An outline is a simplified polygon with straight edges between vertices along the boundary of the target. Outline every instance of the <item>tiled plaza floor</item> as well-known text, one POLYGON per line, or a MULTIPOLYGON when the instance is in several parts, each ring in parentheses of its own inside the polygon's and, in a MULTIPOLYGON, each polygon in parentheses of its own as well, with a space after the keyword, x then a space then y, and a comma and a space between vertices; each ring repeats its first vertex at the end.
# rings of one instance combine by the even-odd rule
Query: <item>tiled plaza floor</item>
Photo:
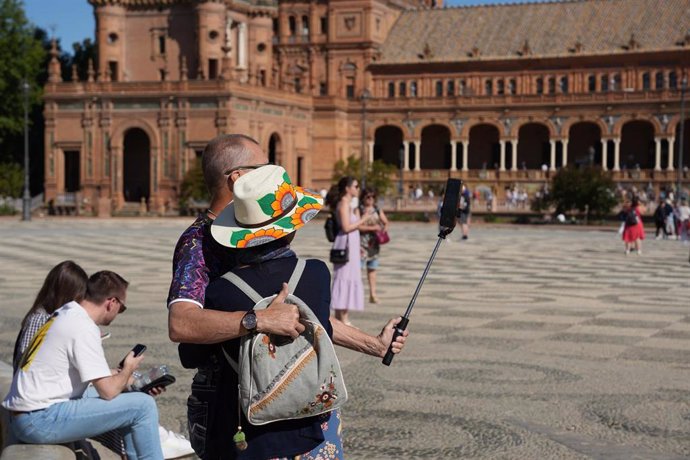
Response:
MULTIPOLYGON (((573 230, 567 227, 475 226, 468 241, 459 242, 458 230, 443 244, 417 302, 410 324, 412 335, 406 350, 387 368, 378 360, 344 350, 340 354, 351 398, 343 412, 347 459, 469 458, 534 459, 548 458, 653 459, 686 458, 690 456, 690 267, 687 247, 676 241, 645 241, 643 256, 624 255, 619 237, 613 231, 573 230)), ((174 243, 190 219, 35 220, 27 224, 5 219, 0 220, 0 300, 3 310, 0 325, 0 360, 9 362, 18 326, 48 270, 63 259, 74 259, 90 273, 102 268, 117 271, 131 282, 127 303, 130 309, 109 328, 113 336, 105 343, 107 355, 113 366, 137 341, 148 344, 146 364, 168 363, 179 381, 158 399, 163 426, 184 432, 186 396, 192 373, 179 367, 175 345, 168 341, 165 302, 170 276, 170 262, 174 243)), ((383 248, 379 277, 381 302, 352 317, 354 324, 375 334, 388 318, 403 313, 435 243, 435 224, 393 224, 391 243, 383 248)), ((325 257, 329 248, 319 221, 301 230, 293 245, 302 257, 325 257)))

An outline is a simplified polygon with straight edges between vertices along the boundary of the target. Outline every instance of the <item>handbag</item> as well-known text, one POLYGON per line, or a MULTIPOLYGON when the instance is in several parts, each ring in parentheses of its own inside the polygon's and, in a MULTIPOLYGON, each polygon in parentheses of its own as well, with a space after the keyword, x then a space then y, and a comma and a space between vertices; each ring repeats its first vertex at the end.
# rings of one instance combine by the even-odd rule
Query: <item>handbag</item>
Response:
POLYGON ((385 230, 379 230, 375 232, 377 243, 381 245, 388 243, 390 241, 390 237, 387 231, 385 230))
POLYGON ((345 240, 347 241, 345 248, 331 248, 330 253, 329 259, 331 263, 336 264, 346 264, 349 260, 349 240, 345 240))

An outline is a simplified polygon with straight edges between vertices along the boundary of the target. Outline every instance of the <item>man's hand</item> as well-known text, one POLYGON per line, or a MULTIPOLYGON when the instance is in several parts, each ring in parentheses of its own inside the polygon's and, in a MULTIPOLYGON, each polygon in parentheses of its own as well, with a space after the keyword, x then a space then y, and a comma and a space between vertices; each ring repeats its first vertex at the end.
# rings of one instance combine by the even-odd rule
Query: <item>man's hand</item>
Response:
POLYGON ((143 353, 136 357, 134 357, 134 352, 130 351, 125 358, 122 370, 130 375, 136 370, 141 362, 145 358, 143 353))
MULTIPOLYGON (((388 321, 377 338, 381 344, 381 350, 379 357, 383 358, 386 354, 391 343, 395 331, 395 327, 403 319, 399 317, 388 321)), ((406 338, 409 334, 409 330, 405 330, 401 335, 397 337, 395 342, 392 343, 392 352, 396 354, 401 352, 405 344, 406 338)))
POLYGON ((288 284, 284 282, 281 291, 266 309, 256 311, 257 323, 257 331, 264 333, 273 334, 281 336, 288 336, 295 340, 306 328, 299 321, 299 313, 298 308, 294 305, 284 303, 288 293, 288 284))

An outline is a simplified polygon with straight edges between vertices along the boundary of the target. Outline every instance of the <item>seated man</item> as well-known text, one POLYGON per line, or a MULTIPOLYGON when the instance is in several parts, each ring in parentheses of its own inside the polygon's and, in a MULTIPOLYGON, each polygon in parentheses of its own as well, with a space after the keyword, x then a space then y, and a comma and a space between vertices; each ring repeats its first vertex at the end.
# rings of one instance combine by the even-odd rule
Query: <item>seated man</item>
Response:
POLYGON ((151 396, 140 392, 122 393, 127 387, 133 372, 144 357, 128 354, 121 369, 111 371, 106 362, 101 342, 99 326, 108 326, 119 313, 124 312, 128 282, 114 272, 100 271, 91 276, 88 281, 84 300, 79 303, 72 301, 57 310, 36 334, 21 359, 9 393, 2 404, 10 413, 10 425, 16 437, 24 443, 65 443, 95 436, 105 432, 117 429, 123 434, 128 459, 162 459, 158 428, 158 415, 156 405, 151 396), (89 383, 93 383, 99 398, 82 397, 89 383))

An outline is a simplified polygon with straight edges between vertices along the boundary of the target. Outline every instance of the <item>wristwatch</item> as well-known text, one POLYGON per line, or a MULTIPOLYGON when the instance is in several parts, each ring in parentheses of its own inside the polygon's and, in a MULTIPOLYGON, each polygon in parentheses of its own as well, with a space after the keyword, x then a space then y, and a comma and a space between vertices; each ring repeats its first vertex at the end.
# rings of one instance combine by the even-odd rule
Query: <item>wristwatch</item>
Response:
POLYGON ((256 314, 254 310, 249 310, 243 317, 241 321, 241 325, 250 332, 255 332, 257 325, 257 321, 256 314))

